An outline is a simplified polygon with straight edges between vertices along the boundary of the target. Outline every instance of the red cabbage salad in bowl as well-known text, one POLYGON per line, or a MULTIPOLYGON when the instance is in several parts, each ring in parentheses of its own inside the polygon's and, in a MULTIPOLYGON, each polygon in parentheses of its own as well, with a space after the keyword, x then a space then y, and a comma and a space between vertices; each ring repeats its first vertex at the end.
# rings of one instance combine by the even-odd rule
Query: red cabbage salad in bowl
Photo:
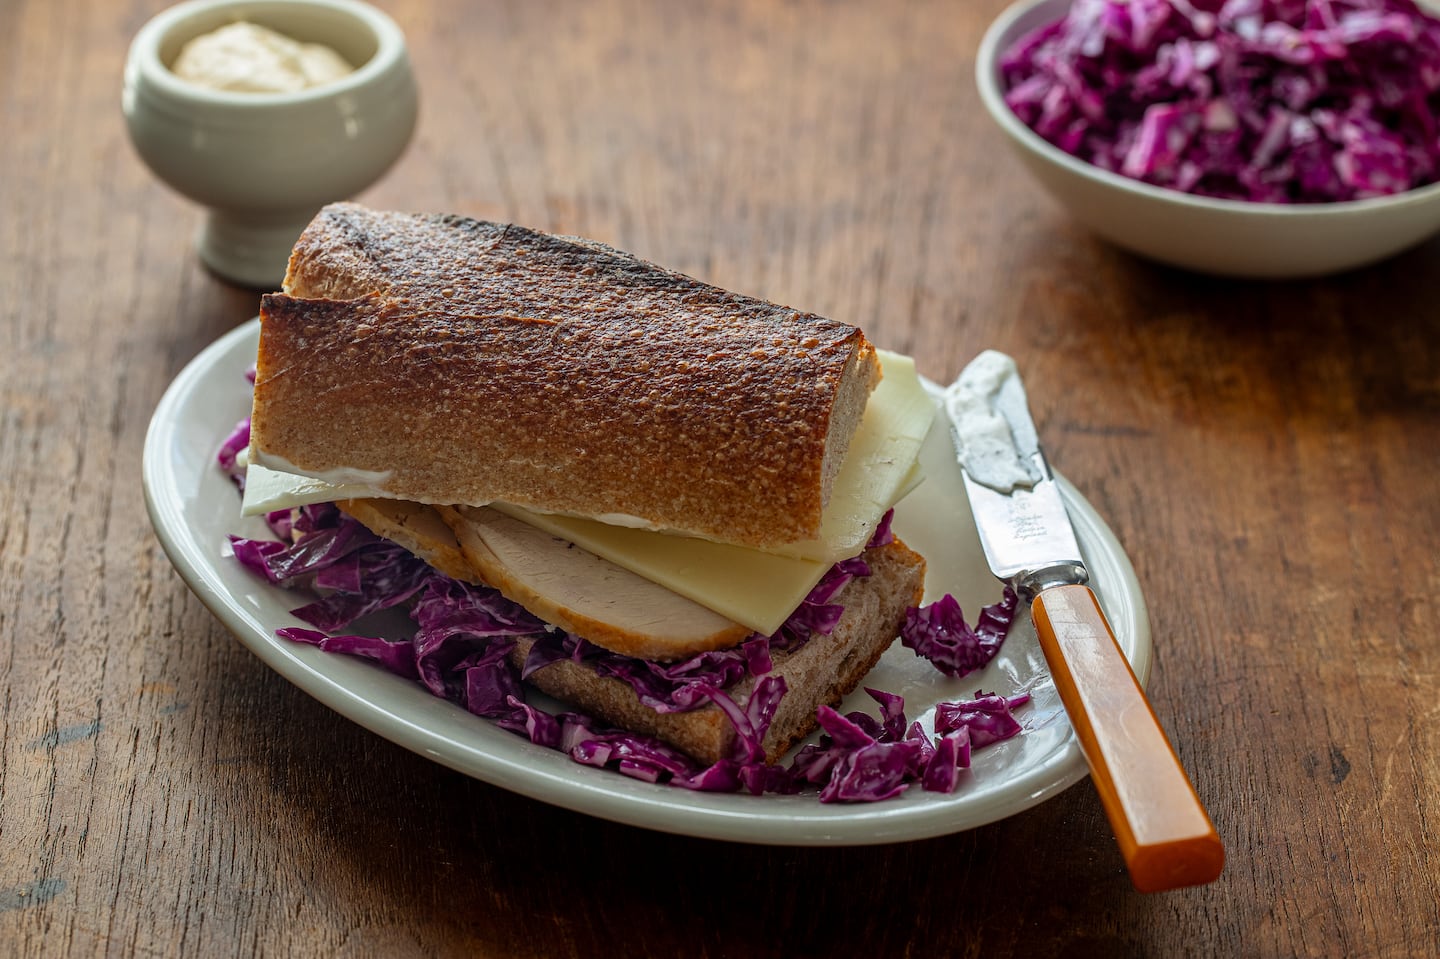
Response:
POLYGON ((1287 204, 1351 201, 1402 193, 1440 181, 1440 19, 1409 0, 1073 0, 1065 17, 1028 33, 1002 53, 999 68, 1006 103, 1022 122, 1052 145, 1101 169, 1150 184, 1209 198, 1287 204))
MULTIPOLYGON (((867 687, 879 714, 818 708, 819 741, 794 749, 784 764, 766 764, 761 743, 786 688, 783 676, 771 675, 770 650, 792 650, 834 629, 844 609, 836 600, 848 581, 871 573, 861 556, 832 566, 788 620, 771 636, 756 634, 735 648, 700 654, 678 663, 660 663, 618 655, 546 624, 496 590, 452 579, 328 503, 272 512, 265 519, 274 539, 229 538, 234 558, 266 583, 308 595, 291 613, 310 626, 279 628, 277 636, 333 653, 360 657, 538 745, 561 751, 577 763, 605 768, 641 780, 701 791, 793 794, 815 790, 820 802, 873 802, 898 796, 913 786, 939 793, 955 792, 970 765, 971 751, 1018 735, 1023 728, 1011 712, 1030 698, 977 692, 975 699, 936 705, 933 734, 906 718, 902 697, 867 687), (577 711, 550 713, 527 702, 525 677, 560 660, 584 661, 600 674, 625 681, 648 708, 671 713, 716 704, 737 730, 733 754, 708 767, 658 739, 605 725, 577 711), (403 639, 347 631, 358 619, 389 608, 404 610, 416 630, 403 639), (536 639, 521 670, 508 660, 519 636, 536 639), (739 703, 726 691, 751 675, 757 678, 750 695, 739 703)), ((982 610, 973 629, 952 597, 908 611, 900 641, 949 677, 963 676, 983 668, 997 654, 1014 618, 1019 600, 1008 586, 1001 601, 982 610)), ((218 465, 243 489, 250 423, 244 420, 221 445, 218 465)), ((888 513, 869 545, 882 545, 892 538, 888 513)))

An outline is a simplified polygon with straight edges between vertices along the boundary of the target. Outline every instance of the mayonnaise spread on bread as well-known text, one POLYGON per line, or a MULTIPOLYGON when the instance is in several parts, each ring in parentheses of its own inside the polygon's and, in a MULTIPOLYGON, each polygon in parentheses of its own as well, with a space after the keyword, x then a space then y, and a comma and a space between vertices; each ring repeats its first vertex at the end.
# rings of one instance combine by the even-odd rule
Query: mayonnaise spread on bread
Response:
MULTIPOLYGON (((368 491, 365 495, 386 497, 383 486, 392 476, 392 471, 374 471, 347 467, 324 470, 303 470, 282 456, 267 453, 248 447, 245 454, 248 463, 283 473, 309 478, 334 487, 362 487, 368 491)), ((340 497, 331 496, 332 500, 340 497)))
POLYGON ((353 67, 332 48, 319 44, 303 43, 262 26, 240 20, 192 39, 183 46, 171 69, 182 80, 213 90, 249 93, 292 93, 334 82, 353 72, 353 67))

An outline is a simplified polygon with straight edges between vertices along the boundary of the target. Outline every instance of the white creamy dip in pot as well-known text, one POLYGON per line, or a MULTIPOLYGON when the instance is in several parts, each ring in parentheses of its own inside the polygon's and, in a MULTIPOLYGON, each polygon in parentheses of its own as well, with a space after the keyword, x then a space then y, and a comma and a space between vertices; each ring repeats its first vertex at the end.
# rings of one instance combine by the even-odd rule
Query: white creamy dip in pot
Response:
POLYGON ((331 83, 353 72, 354 68, 334 50, 321 44, 303 43, 262 26, 239 21, 194 38, 183 46, 171 69, 182 80, 213 90, 249 93, 291 93, 331 83))

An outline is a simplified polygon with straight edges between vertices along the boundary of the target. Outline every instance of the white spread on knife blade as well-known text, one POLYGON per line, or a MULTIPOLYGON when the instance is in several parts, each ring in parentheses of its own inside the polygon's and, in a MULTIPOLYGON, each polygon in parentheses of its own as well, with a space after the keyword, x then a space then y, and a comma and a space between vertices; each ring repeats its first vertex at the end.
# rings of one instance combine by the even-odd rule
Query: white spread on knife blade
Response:
POLYGON ((973 481, 1002 493, 1009 494, 1017 487, 1030 488, 1043 477, 1017 448, 1011 424, 995 407, 996 396, 1012 380, 1014 388, 1023 391, 1014 360, 1002 353, 988 349, 974 359, 944 394, 944 403, 955 432, 961 465, 973 481))

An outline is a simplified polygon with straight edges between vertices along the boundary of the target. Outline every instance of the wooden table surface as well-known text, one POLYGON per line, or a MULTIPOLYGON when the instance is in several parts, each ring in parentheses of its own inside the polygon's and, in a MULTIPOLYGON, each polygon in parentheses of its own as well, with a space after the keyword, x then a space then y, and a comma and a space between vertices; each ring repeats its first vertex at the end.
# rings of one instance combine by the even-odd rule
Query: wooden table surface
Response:
POLYGON ((153 534, 141 494, 141 447, 151 413, 169 381, 206 345, 256 312, 258 298, 207 273, 192 250, 200 211, 156 181, 131 149, 119 109, 120 72, 127 44, 161 0, 10 0, 0 5, 0 881, 0 955, 958 956, 1420 956, 1440 951, 1440 242, 1350 275, 1293 284, 1226 281, 1153 266, 1089 237, 1029 181, 982 112, 971 80, 975 47, 1002 0, 526 3, 381 0, 409 36, 424 104, 409 152, 363 200, 375 206, 464 213, 594 237, 714 283, 857 323, 881 346, 915 354, 925 375, 947 379, 982 347, 1019 357, 1053 459, 1107 519, 1133 560, 1149 605, 1157 652, 1150 694, 1229 847, 1226 873, 1212 886, 1147 897, 1132 891, 1089 781, 1033 809, 974 831, 904 844, 853 848, 763 847, 665 835, 555 808, 467 778, 364 731, 288 684, 236 641, 182 583, 153 534))

